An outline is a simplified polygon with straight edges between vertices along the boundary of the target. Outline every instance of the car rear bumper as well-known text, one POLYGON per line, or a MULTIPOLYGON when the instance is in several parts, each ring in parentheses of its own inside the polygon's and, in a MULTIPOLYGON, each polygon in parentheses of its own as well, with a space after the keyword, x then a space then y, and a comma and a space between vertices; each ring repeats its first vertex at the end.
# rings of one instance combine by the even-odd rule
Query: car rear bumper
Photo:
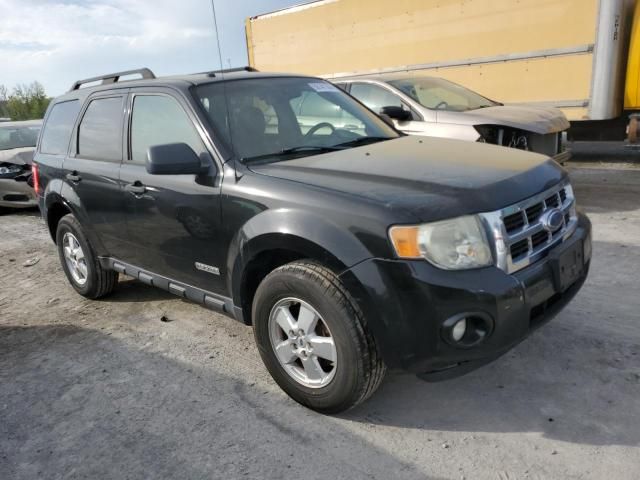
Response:
POLYGON ((356 281, 365 288, 354 288, 355 295, 370 321, 370 327, 388 365, 420 374, 425 379, 438 380, 463 374, 500 356, 526 338, 530 333, 553 318, 577 293, 586 279, 590 264, 590 258, 585 258, 585 242, 590 242, 591 226, 586 216, 579 214, 579 226, 570 238, 550 251, 547 257, 524 269, 510 275, 494 267, 463 271, 447 271, 435 268, 426 261, 410 261, 371 259, 357 265, 341 275, 348 287, 356 281), (479 322, 480 328, 487 330, 479 342, 469 345, 456 344, 451 337, 451 324, 463 316, 479 322), (571 283, 559 279, 558 253, 571 247, 582 252, 580 267, 571 278, 571 283))
POLYGON ((0 207, 23 208, 28 208, 37 206, 38 202, 34 190, 24 181, 17 181, 11 178, 7 179, 0 179, 0 207))

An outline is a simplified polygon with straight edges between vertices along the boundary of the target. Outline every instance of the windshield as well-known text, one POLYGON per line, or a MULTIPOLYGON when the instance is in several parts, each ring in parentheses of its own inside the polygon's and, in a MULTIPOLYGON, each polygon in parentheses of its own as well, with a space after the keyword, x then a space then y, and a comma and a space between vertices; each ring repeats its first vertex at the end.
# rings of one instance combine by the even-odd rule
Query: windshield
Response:
POLYGON ((500 105, 466 88, 452 82, 443 79, 426 77, 416 77, 390 81, 389 83, 400 90, 425 107, 431 109, 459 112, 500 105))
POLYGON ((40 126, 36 125, 26 126, 0 126, 0 150, 6 150, 27 147, 35 147, 36 145, 40 126))
POLYGON ((195 87, 195 95, 203 107, 215 131, 232 149, 238 157, 245 160, 258 159, 270 161, 296 156, 310 155, 398 137, 399 134, 374 114, 334 85, 320 79, 271 77, 210 83, 195 87))

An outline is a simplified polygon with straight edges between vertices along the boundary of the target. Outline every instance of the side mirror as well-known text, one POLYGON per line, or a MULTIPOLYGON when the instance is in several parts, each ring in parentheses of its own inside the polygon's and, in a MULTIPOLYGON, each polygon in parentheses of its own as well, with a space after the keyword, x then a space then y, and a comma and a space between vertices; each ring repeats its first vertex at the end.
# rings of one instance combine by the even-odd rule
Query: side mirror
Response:
POLYGON ((191 147, 184 143, 173 143, 153 146, 149 147, 147 154, 146 165, 146 169, 148 173, 156 175, 165 175, 200 174, 207 170, 207 167, 203 165, 200 159, 191 147))
POLYGON ((391 118, 400 121, 407 121, 412 119, 412 115, 410 111, 406 110, 399 106, 385 106, 381 108, 379 113, 386 115, 391 118))

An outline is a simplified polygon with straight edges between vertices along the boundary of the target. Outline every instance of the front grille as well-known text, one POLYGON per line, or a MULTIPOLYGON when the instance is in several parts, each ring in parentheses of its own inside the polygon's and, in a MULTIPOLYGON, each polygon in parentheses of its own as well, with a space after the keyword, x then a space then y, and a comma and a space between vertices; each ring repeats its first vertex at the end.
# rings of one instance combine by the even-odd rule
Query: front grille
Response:
POLYGON ((544 210, 544 206, 542 203, 538 203, 530 207, 525 210, 527 221, 528 224, 532 224, 538 220, 542 214, 544 210))
POLYGON ((542 193, 497 212, 482 214, 489 227, 490 232, 496 245, 497 266, 511 274, 544 257, 550 248, 561 242, 573 232, 577 225, 577 215, 575 209, 575 201, 572 188, 568 182, 564 182, 542 193), (559 214, 552 215, 552 210, 560 210, 559 214))
POLYGON ((528 239, 523 239, 511 245, 510 251, 512 258, 516 259, 520 258, 528 253, 529 249, 529 244, 528 239))
POLYGON ((567 197, 566 191, 564 188, 560 190, 559 194, 561 202, 564 203, 567 197))
POLYGON ((523 216, 521 212, 516 213, 508 216, 504 218, 505 227, 508 233, 512 233, 520 229, 525 226, 525 221, 523 216))
POLYGON ((549 232, 548 232, 544 230, 536 233, 531 236, 531 241, 532 249, 535 249, 541 245, 549 241, 549 232))

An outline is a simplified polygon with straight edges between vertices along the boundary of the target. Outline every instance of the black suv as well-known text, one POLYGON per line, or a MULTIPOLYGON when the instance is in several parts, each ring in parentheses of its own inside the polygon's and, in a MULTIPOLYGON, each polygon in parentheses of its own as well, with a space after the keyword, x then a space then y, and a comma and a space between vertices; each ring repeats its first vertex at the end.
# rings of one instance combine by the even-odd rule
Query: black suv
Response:
POLYGON ((261 356, 272 377, 295 400, 322 412, 338 412, 361 402, 376 390, 387 368, 403 368, 434 380, 466 372, 503 354, 565 306, 585 281, 591 257, 590 222, 577 209, 566 171, 546 156, 489 145, 450 140, 403 136, 352 97, 320 78, 261 73, 247 69, 162 78, 145 69, 76 82, 71 90, 50 104, 35 157, 34 176, 41 212, 58 247, 61 264, 73 288, 90 299, 110 294, 121 273, 230 315, 252 327, 261 356), (121 81, 137 72, 143 79, 121 81))

